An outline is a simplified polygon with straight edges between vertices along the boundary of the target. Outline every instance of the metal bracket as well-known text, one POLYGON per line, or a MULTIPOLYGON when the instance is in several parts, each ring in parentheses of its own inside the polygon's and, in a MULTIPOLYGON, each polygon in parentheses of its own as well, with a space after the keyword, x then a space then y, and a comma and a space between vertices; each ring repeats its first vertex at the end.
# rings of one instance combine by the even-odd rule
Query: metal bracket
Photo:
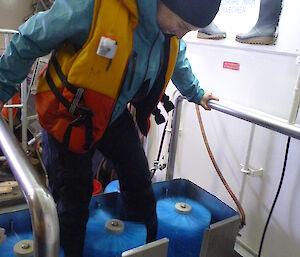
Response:
POLYGON ((256 169, 249 167, 245 169, 245 165, 244 164, 240 164, 240 165, 242 168, 241 167, 241 172, 242 172, 248 175, 253 176, 262 176, 263 174, 264 169, 262 168, 256 169))

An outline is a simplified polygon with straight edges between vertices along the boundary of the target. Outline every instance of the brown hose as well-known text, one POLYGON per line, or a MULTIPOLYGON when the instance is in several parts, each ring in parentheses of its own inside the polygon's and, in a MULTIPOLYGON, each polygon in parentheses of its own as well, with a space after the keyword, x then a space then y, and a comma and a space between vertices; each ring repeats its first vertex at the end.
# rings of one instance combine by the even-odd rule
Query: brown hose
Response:
POLYGON ((98 166, 96 174, 96 180, 98 180, 99 182, 100 173, 104 163, 105 159, 104 157, 103 157, 98 166))
POLYGON ((206 148, 212 162, 217 173, 220 178, 226 189, 237 206, 238 209, 242 217, 242 225, 243 227, 246 223, 245 222, 245 213, 239 201, 232 191, 229 185, 222 174, 216 162, 209 145, 206 135, 202 120, 200 112, 200 109, 198 105, 195 105, 195 107, 197 114, 199 124, 206 148))

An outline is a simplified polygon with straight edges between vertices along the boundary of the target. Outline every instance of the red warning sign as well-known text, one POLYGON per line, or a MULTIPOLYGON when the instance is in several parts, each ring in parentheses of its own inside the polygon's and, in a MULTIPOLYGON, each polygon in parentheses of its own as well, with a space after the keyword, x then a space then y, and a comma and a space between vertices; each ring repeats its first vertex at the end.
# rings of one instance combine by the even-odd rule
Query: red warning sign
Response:
POLYGON ((240 69, 240 65, 239 63, 233 62, 224 61, 223 64, 223 68, 225 69, 238 70, 240 69))

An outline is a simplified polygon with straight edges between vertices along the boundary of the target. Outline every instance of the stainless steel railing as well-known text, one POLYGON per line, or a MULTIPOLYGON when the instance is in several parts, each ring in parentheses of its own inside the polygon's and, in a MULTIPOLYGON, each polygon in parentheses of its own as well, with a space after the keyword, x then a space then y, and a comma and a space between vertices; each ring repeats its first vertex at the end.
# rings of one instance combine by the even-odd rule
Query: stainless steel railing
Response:
POLYGON ((295 125, 290 123, 286 120, 277 118, 278 117, 261 112, 257 111, 256 110, 239 105, 224 101, 218 101, 210 100, 208 103, 209 107, 216 110, 230 115, 250 122, 255 124, 269 129, 280 133, 300 140, 300 126, 295 125))
POLYGON ((12 132, 10 130, 5 120, 0 115, 0 146, 19 185, 24 195, 30 210, 33 234, 34 238, 34 257, 59 257, 59 226, 55 203, 47 188, 39 179, 38 175, 34 172, 34 169, 19 144, 12 132))
MULTIPOLYGON (((28 123, 27 118, 27 98, 26 100, 27 92, 27 88, 26 79, 21 85, 21 103, 19 104, 12 104, 12 100, 10 99, 7 103, 6 105, 4 102, 4 108, 8 108, 8 121, 10 129, 13 130, 13 113, 12 108, 21 108, 22 110, 22 121, 21 119, 22 125, 22 145, 24 150, 26 151, 27 149, 27 127, 28 123)), ((0 27, 0 35, 4 36, 4 48, 5 50, 8 45, 10 40, 11 35, 19 33, 18 31, 10 29, 1 29, 0 27)))
MULTIPOLYGON (((220 100, 221 101, 209 100, 208 102, 208 106, 213 109, 238 118, 280 133, 300 140, 300 126, 294 124, 297 116, 297 114, 293 115, 293 119, 286 120, 249 108, 243 106, 220 100)), ((177 145, 180 121, 181 115, 182 103, 185 97, 179 94, 175 101, 175 108, 173 116, 172 127, 172 131, 170 140, 168 161, 166 175, 166 180, 173 179, 177 145)), ((296 109, 299 108, 299 96, 293 105, 296 109)))
POLYGON ((18 33, 18 31, 10 29, 1 29, 0 27, 0 33, 3 34, 13 34, 18 33))
MULTIPOLYGON (((4 48, 5 50, 8 45, 10 40, 10 36, 14 34, 19 33, 18 31, 10 29, 1 29, 0 27, 0 35, 3 35, 4 39, 4 48)), ((12 131, 13 127, 13 121, 12 106, 12 102, 10 99, 7 104, 6 103, 5 107, 10 109, 8 109, 8 116, 9 126, 12 131)), ((21 105, 20 107, 22 107, 21 105)))

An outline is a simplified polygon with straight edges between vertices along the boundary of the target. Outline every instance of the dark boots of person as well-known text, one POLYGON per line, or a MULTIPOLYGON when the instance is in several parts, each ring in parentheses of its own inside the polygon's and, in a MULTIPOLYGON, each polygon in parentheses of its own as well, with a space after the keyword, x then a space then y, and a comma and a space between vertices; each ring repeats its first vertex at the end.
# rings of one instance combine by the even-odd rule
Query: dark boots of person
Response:
POLYGON ((277 29, 282 8, 282 0, 261 0, 260 4, 260 8, 258 20, 256 24, 248 33, 242 34, 236 34, 236 41, 241 43, 256 44, 271 45, 276 43, 277 35, 278 34, 277 29))
POLYGON ((215 40, 222 39, 226 38, 226 32, 221 31, 214 22, 211 22, 209 25, 203 28, 200 28, 198 31, 197 37, 203 39, 213 39, 215 40))

